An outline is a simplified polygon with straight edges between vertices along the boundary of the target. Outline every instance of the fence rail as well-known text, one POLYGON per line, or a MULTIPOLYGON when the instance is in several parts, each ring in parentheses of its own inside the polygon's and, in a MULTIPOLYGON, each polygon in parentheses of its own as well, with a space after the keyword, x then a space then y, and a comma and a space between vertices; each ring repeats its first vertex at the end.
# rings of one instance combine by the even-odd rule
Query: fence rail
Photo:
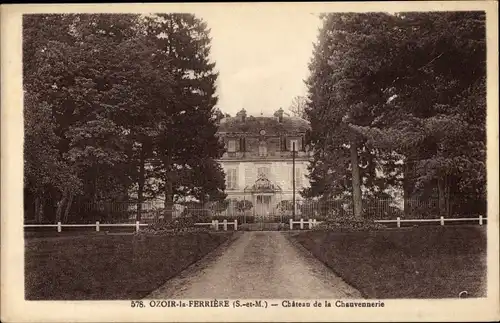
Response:
MULTIPOLYGON (((59 222, 56 224, 25 224, 24 228, 56 227, 57 227, 57 232, 62 232, 62 227, 95 227, 95 231, 99 232, 101 227, 135 227, 135 232, 139 231, 141 227, 150 225, 150 224, 137 221, 134 223, 128 223, 102 224, 98 221, 94 224, 63 224, 59 222)), ((480 216, 477 218, 446 218, 442 217, 433 219, 401 219, 400 217, 390 220, 382 219, 384 220, 375 220, 374 223, 396 223, 398 228, 400 228, 402 223, 412 223, 439 222, 441 226, 445 226, 445 222, 476 221, 482 226, 487 221, 487 217, 480 216)), ((194 226, 209 226, 218 231, 220 225, 225 232, 231 224, 236 232, 238 229, 238 221, 235 219, 234 221, 222 220, 224 221, 212 220, 211 222, 195 223, 194 226)), ((290 218, 289 223, 290 230, 292 230, 297 223, 302 231, 305 225, 310 229, 325 221, 319 221, 310 218, 305 220, 302 217, 299 221, 291 219, 290 218)))
POLYGON ((299 226, 301 230, 304 229, 304 224, 308 224, 309 229, 311 229, 319 223, 322 223, 320 222, 319 222, 315 219, 308 219, 307 221, 303 221, 305 220, 301 218, 299 221, 295 221, 292 219, 289 220, 290 230, 293 230, 294 224, 298 224, 301 226, 299 226))
POLYGON ((445 222, 449 222, 472 221, 478 221, 479 225, 483 225, 487 218, 482 216, 477 217, 479 218, 447 218, 441 217, 437 219, 402 219, 398 217, 394 220, 376 220, 373 222, 380 223, 396 223, 397 227, 401 227, 401 223, 412 223, 435 222, 439 222, 443 226, 445 222))
MULTIPOLYGON (((135 227, 135 231, 138 232, 140 229, 140 227, 148 226, 151 224, 145 223, 141 223, 137 220, 136 223, 124 223, 106 224, 102 224, 98 221, 94 224, 62 224, 60 221, 56 224, 25 224, 23 228, 53 227, 57 227, 57 232, 62 232, 62 227, 95 227, 95 231, 99 232, 101 227, 135 227)), ((195 223, 194 226, 212 226, 215 230, 219 230, 219 226, 222 226, 223 230, 227 232, 228 226, 232 225, 235 231, 238 229, 238 220, 230 221, 225 220, 221 222, 217 220, 213 220, 212 222, 206 223, 195 223)))

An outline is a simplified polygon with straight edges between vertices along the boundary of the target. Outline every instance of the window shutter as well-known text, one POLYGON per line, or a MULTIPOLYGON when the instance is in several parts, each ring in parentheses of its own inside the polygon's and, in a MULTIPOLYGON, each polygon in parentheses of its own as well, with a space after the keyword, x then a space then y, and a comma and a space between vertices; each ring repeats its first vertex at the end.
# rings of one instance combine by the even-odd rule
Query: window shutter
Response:
POLYGON ((298 189, 302 187, 302 169, 298 167, 296 169, 296 188, 298 189))
POLYGON ((253 179, 252 168, 248 167, 245 170, 245 185, 248 186, 252 185, 253 183, 253 179))
POLYGON ((240 151, 240 141, 235 138, 235 151, 240 151))
POLYGON ((240 150, 243 152, 247 151, 246 150, 246 146, 245 137, 241 137, 240 140, 240 150))
POLYGON ((300 147, 301 145, 300 149, 301 151, 305 151, 305 137, 303 134, 300 141, 300 147))
POLYGON ((286 151, 288 150, 287 147, 287 140, 286 136, 283 136, 282 139, 282 151, 286 151))
POLYGON ((239 187, 238 182, 239 184, 238 179, 238 173, 237 169, 232 170, 234 171, 234 187, 235 189, 239 187))

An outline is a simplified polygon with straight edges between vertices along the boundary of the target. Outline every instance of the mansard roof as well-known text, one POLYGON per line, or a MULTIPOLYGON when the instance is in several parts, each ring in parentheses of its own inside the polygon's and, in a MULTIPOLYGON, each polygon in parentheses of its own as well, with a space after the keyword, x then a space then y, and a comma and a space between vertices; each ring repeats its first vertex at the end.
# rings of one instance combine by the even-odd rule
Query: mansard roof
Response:
POLYGON ((266 131, 266 134, 293 133, 303 133, 310 129, 310 125, 308 121, 298 117, 292 117, 283 115, 281 119, 277 116, 250 116, 242 118, 241 114, 239 114, 235 117, 226 117, 220 121, 218 133, 243 133, 258 134, 262 129, 266 131))

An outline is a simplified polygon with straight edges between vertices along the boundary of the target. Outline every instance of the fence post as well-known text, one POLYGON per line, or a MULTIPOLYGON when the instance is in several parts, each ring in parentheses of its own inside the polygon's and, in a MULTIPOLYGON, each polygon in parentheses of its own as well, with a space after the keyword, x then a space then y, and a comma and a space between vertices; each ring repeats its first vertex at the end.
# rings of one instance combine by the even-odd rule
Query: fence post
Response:
POLYGON ((212 222, 212 228, 215 229, 215 220, 212 220, 211 224, 212 222))
POLYGON ((313 220, 311 219, 308 220, 309 229, 312 229, 313 220))
POLYGON ((234 221, 234 230, 237 231, 238 229, 238 222, 236 218, 234 221))
POLYGON ((302 217, 300 220, 300 229, 302 230, 304 227, 304 222, 302 217))
POLYGON ((399 229, 401 225, 401 221, 400 217, 397 217, 397 226, 399 229))
POLYGON ((293 228, 293 219, 289 219, 290 229, 291 231, 293 228))
POLYGON ((138 232, 140 228, 140 222, 138 221, 136 221, 136 232, 138 232))
POLYGON ((215 220, 215 230, 218 231, 219 227, 219 221, 217 220, 215 220))
POLYGON ((60 220, 57 224, 57 231, 60 232, 62 231, 62 228, 60 220))
POLYGON ((224 219, 223 222, 223 227, 224 231, 227 231, 227 219, 224 219))
POLYGON ((481 214, 479 217, 479 225, 483 225, 483 217, 481 214))
POLYGON ((99 222, 100 221, 96 221, 96 232, 99 232, 100 231, 99 222))
POLYGON ((440 222, 441 226, 444 226, 444 218, 442 215, 440 218, 440 222))

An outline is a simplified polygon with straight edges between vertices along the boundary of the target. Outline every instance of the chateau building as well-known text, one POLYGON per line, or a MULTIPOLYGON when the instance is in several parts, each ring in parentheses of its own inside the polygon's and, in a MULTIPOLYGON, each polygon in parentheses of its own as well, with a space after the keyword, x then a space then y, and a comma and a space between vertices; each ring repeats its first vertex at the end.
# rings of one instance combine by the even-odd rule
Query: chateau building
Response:
POLYGON ((284 200, 292 201, 293 195, 293 169, 295 169, 295 199, 300 200, 299 190, 308 186, 307 173, 307 166, 311 155, 305 144, 306 131, 310 128, 309 124, 306 120, 296 117, 285 116, 282 109, 277 110, 272 117, 258 116, 248 116, 243 108, 235 117, 229 117, 222 119, 219 126, 218 135, 226 147, 226 151, 219 161, 226 174, 226 191, 228 199, 243 200, 248 200, 252 202, 255 215, 264 216, 275 212, 280 202, 284 200), (292 151, 295 147, 295 159, 292 151))

